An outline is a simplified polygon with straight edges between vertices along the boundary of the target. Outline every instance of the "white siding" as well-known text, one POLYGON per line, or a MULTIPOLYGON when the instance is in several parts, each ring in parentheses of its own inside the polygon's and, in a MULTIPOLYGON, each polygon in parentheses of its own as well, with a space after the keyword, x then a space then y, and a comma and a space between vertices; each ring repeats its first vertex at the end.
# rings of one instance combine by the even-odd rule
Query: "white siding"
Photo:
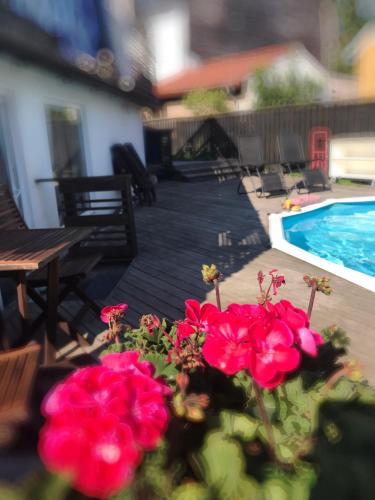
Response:
POLYGON ((45 106, 49 104, 78 106, 81 112, 84 148, 88 175, 104 175, 112 173, 110 154, 110 146, 116 142, 132 142, 143 160, 144 158, 143 129, 137 106, 103 92, 56 76, 34 66, 25 64, 3 56, 0 60, 0 96, 4 96, 8 103, 9 125, 21 189, 26 222, 32 227, 52 227, 58 225, 58 219, 53 183, 36 184, 35 179, 52 177, 52 170, 48 139, 45 106))

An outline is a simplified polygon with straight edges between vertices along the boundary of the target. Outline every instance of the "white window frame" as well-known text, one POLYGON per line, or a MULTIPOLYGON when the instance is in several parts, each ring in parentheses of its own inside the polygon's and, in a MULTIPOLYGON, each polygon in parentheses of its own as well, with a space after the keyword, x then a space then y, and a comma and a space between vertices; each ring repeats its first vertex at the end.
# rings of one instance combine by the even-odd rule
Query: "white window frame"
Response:
POLYGON ((49 108, 70 108, 78 111, 80 118, 80 141, 81 143, 82 155, 85 171, 83 175, 87 176, 91 175, 91 163, 89 160, 89 145, 88 140, 86 115, 84 106, 78 104, 69 100, 63 99, 48 99, 44 101, 44 112, 49 156, 50 160, 50 167, 51 175, 54 175, 53 162, 54 162, 53 153, 51 147, 51 131, 50 122, 48 116, 48 112, 49 108))

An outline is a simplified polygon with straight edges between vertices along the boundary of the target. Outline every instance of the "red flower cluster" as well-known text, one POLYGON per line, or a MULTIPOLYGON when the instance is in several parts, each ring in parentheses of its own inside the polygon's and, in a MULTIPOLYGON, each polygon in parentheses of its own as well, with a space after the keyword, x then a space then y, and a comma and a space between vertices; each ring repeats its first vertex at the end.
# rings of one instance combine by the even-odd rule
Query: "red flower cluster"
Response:
POLYGON ((135 470, 141 461, 144 450, 153 450, 166 430, 169 418, 165 397, 171 393, 170 389, 161 381, 153 377, 154 368, 151 363, 139 361, 139 353, 132 351, 122 353, 115 353, 103 356, 101 365, 80 369, 54 388, 44 401, 42 409, 46 422, 40 434, 39 451, 41 458, 50 470, 68 474, 75 488, 90 497, 107 498, 116 493, 131 481, 135 470))
MULTIPOLYGON (((310 329, 308 317, 304 311, 293 306, 290 302, 283 300, 273 306, 268 301, 264 305, 240 304, 232 304, 222 313, 214 306, 208 303, 201 307, 197 301, 189 300, 186 304, 186 319, 179 323, 177 329, 177 338, 178 342, 198 331, 206 333, 202 352, 207 363, 232 376, 242 370, 247 369, 256 382, 262 387, 271 389, 276 387, 284 381, 287 374, 296 370, 300 364, 302 351, 311 356, 317 356, 317 346, 323 343, 321 335, 310 329)), ((275 287, 280 286, 276 282, 275 287)))

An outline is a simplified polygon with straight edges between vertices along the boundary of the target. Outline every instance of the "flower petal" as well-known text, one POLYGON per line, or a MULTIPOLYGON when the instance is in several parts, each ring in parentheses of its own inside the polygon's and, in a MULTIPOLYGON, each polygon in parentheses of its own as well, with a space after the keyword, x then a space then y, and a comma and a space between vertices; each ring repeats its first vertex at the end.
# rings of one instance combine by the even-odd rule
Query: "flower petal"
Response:
POLYGON ((292 348, 281 346, 280 345, 276 351, 273 355, 273 359, 276 367, 278 371, 285 372, 289 372, 295 370, 299 365, 301 358, 299 351, 295 348, 292 348))
POLYGON ((275 319, 272 322, 270 331, 267 336, 267 344, 270 348, 275 347, 279 345, 290 346, 294 343, 294 336, 292 331, 288 325, 285 321, 275 319))

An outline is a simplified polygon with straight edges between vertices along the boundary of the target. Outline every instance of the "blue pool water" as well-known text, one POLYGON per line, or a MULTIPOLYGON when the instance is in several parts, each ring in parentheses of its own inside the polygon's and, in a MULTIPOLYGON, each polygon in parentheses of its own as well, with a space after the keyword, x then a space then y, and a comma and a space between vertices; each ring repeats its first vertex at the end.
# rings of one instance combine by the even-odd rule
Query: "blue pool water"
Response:
POLYGON ((282 219, 285 237, 289 242, 315 255, 335 263, 361 272, 371 276, 375 276, 375 201, 368 202, 336 203, 315 210, 282 219))

